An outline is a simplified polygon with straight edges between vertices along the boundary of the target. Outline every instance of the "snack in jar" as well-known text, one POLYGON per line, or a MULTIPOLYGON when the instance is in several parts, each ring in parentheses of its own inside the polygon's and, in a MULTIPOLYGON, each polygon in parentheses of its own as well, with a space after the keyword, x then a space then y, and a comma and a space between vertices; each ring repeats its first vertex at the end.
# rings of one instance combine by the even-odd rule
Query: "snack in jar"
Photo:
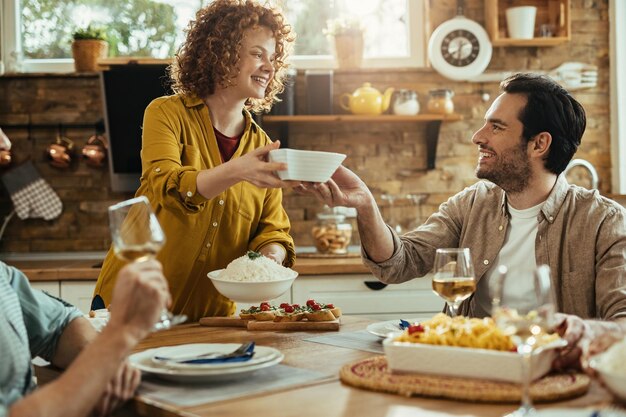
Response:
POLYGON ((446 89, 436 89, 429 91, 429 100, 427 104, 427 108, 429 113, 440 114, 452 114, 454 111, 454 104, 452 100, 454 94, 452 90, 446 89))
POLYGON ((335 212, 326 206, 325 210, 317 215, 318 220, 318 224, 312 228, 312 233, 317 251, 321 253, 340 254, 345 254, 350 243, 352 232, 352 224, 346 221, 346 216, 335 212))

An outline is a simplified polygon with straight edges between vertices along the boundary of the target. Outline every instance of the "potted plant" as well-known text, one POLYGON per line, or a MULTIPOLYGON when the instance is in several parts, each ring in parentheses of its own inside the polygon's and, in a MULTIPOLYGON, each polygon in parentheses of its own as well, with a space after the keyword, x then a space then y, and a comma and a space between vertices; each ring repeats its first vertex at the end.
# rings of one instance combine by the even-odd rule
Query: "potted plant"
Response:
POLYGON ((98 67, 97 63, 98 59, 106 58, 108 54, 108 46, 106 32, 103 28, 93 27, 89 24, 87 27, 76 30, 72 35, 73 40, 72 45, 72 52, 74 59, 76 72, 85 72, 96 71, 98 67))
POLYGON ((344 18, 340 18, 327 21, 327 26, 324 32, 333 42, 335 56, 339 68, 358 68, 361 66, 363 54, 363 28, 359 20, 344 18))

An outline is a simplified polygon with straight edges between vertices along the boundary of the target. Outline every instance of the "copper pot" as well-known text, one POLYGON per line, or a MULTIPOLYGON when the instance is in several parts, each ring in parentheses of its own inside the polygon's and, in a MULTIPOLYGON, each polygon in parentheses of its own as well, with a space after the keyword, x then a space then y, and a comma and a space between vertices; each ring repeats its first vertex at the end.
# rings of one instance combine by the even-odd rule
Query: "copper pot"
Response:
POLYGON ((74 143, 70 139, 58 135, 55 142, 49 145, 46 150, 46 155, 51 166, 62 169, 66 169, 70 167, 74 159, 74 143))
POLYGON ((103 166, 107 156, 107 144, 106 140, 103 136, 99 135, 92 135, 88 140, 86 144, 82 150, 82 154, 83 158, 88 165, 94 167, 101 167, 103 166))
POLYGON ((10 165, 12 161, 11 148, 12 145, 9 139, 0 128, 0 166, 6 166, 10 165))

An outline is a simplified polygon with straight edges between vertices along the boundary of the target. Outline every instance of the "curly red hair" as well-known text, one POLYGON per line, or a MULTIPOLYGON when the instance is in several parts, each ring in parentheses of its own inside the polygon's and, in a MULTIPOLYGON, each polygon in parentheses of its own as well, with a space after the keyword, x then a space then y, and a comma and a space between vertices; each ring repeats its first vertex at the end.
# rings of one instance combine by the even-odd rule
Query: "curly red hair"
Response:
POLYGON ((284 79, 288 65, 285 61, 295 38, 295 34, 278 9, 261 5, 251 0, 217 0, 198 11, 195 20, 190 22, 185 41, 178 51, 172 64, 169 68, 173 91, 186 95, 194 95, 204 98, 214 93, 218 85, 228 87, 239 72, 240 53, 244 31, 253 27, 262 26, 271 30, 276 42, 274 63, 275 75, 267 87, 265 97, 261 99, 248 99, 246 106, 250 111, 259 112, 270 109, 278 94, 284 90, 284 79))

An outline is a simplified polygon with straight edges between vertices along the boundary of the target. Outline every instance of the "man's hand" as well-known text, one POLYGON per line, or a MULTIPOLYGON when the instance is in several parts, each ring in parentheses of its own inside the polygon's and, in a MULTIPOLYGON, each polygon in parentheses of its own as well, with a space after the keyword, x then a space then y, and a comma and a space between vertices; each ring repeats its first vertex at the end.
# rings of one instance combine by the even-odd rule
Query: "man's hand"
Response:
POLYGON ((113 292, 112 301, 111 317, 105 330, 112 328, 116 331, 125 331, 127 336, 133 338, 132 342, 136 343, 148 334, 160 316, 162 310, 168 307, 171 302, 167 281, 163 275, 161 263, 153 259, 147 261, 130 263, 120 270, 113 292))
POLYGON ((294 188, 295 193, 303 194, 307 193, 313 195, 321 201, 331 207, 340 206, 353 207, 358 208, 371 203, 372 199, 371 193, 363 181, 349 169, 341 165, 326 183, 310 183, 308 182, 294 188))
POLYGON ((93 411, 91 416, 98 417, 103 417, 109 415, 125 402, 129 400, 133 397, 141 379, 141 373, 138 369, 134 368, 126 361, 124 361, 113 379, 108 383, 107 387, 100 400, 93 411))

